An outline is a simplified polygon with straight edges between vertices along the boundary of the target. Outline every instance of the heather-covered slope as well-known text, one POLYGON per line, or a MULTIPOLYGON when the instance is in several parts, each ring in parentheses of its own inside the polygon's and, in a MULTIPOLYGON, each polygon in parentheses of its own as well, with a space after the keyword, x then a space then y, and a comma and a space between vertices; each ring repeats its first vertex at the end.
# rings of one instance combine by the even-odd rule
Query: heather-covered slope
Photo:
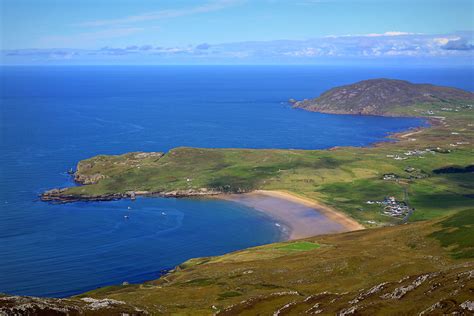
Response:
POLYGON ((120 285, 104 288, 65 300, 0 297, 0 313, 18 310, 20 302, 29 303, 30 310, 42 306, 59 315, 76 315, 78 310, 87 315, 117 315, 121 312, 133 315, 148 313, 152 315, 309 315, 313 314, 334 315, 434 315, 449 314, 468 315, 474 311, 472 292, 474 288, 473 236, 474 210, 470 209, 440 220, 308 238, 304 240, 267 245, 248 249, 216 257, 201 258, 189 260, 161 279, 138 285, 120 285))
POLYGON ((216 315, 309 315, 317 311, 324 315, 363 315, 417 315, 423 311, 427 314, 463 312, 467 315, 474 310, 472 295, 474 287, 473 237, 474 210, 470 209, 442 220, 316 237, 298 241, 256 247, 217 257, 190 260, 165 277, 145 284, 105 288, 82 295, 97 298, 111 298, 133 303, 142 308, 148 307, 150 312, 168 314, 176 313, 189 315, 218 313, 216 315))

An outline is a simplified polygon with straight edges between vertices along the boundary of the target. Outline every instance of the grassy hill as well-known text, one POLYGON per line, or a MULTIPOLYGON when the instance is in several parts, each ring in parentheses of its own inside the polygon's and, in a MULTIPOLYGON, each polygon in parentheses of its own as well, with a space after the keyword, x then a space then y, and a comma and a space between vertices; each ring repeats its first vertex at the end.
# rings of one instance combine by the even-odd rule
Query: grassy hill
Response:
POLYGON ((334 88, 327 91, 317 98, 294 102, 295 107, 318 112, 345 114, 382 115, 393 114, 392 109, 397 106, 410 106, 414 104, 431 103, 436 103, 440 102, 449 104, 453 100, 457 101, 462 100, 470 101, 474 98, 473 94, 470 92, 454 88, 431 85, 432 84, 414 84, 407 81, 388 79, 371 79, 344 86, 334 88))

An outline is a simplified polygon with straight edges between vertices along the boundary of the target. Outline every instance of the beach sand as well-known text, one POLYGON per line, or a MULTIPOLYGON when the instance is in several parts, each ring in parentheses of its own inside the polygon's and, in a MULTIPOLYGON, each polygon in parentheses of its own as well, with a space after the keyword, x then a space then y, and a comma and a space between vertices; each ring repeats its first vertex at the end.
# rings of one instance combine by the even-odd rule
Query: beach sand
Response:
POLYGON ((233 194, 218 196, 220 198, 236 202, 248 206, 265 213, 274 218, 279 224, 283 224, 289 230, 288 235, 289 240, 298 239, 318 235, 343 232, 364 229, 364 227, 356 221, 345 215, 325 205, 316 202, 316 201, 287 192, 281 191, 274 191, 258 190, 250 193, 240 194, 233 194))

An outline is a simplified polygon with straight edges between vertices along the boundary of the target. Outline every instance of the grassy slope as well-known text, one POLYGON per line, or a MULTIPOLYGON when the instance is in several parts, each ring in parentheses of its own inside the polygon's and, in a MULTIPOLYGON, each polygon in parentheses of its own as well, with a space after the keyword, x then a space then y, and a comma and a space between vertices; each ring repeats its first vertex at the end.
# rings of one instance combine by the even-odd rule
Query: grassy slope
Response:
POLYGON ((159 159, 147 160, 132 166, 124 162, 128 156, 98 156, 85 161, 96 163, 98 159, 102 161, 89 171, 90 174, 101 173, 109 176, 97 184, 71 188, 66 192, 82 195, 93 195, 145 190, 154 192, 205 188, 223 191, 247 191, 255 189, 274 189, 291 191, 323 202, 345 212, 368 226, 367 221, 375 220, 377 224, 396 223, 395 219, 382 215, 379 206, 366 204, 366 200, 380 200, 390 194, 402 200, 406 190, 410 205, 417 208, 410 220, 420 220, 434 218, 470 207, 473 203, 472 196, 474 189, 470 174, 433 174, 431 170, 449 165, 465 166, 473 163, 474 128, 468 124, 474 121, 474 110, 464 107, 462 103, 448 105, 459 108, 459 112, 444 112, 439 109, 447 104, 423 105, 393 109, 396 115, 421 115, 431 109, 438 115, 445 116, 444 124, 439 124, 394 143, 383 143, 371 148, 352 148, 348 147, 329 150, 266 150, 175 148, 159 159), (404 161, 386 157, 387 154, 402 154, 408 150, 432 148, 451 149, 451 153, 425 154, 426 158, 410 157, 404 161), (423 170, 430 177, 423 179, 409 179, 410 174, 404 171, 408 166, 423 170), (404 178, 399 182, 381 180, 383 173, 395 173, 404 178), (457 142, 469 142, 469 144, 449 146, 457 142))
POLYGON ((472 237, 473 209, 469 209, 444 220, 433 222, 422 222, 334 235, 319 236, 300 241, 256 247, 218 257, 194 259, 185 263, 164 278, 140 285, 117 286, 100 289, 81 295, 99 298, 111 298, 124 301, 154 313, 193 315, 208 314, 219 311, 223 314, 241 314, 255 315, 257 310, 261 315, 270 315, 287 304, 293 304, 285 311, 293 313, 306 311, 317 303, 323 314, 334 314, 339 311, 356 306, 358 313, 366 315, 385 315, 416 314, 440 301, 445 313, 459 309, 459 305, 473 296, 474 280, 473 243, 463 241, 466 234, 472 237), (350 302, 373 287, 385 283, 380 290, 355 303, 350 302), (425 274, 427 279, 420 286, 410 290, 416 279, 425 274), (409 291, 401 298, 387 297, 407 287, 409 291), (441 244, 449 248, 442 249, 441 244))

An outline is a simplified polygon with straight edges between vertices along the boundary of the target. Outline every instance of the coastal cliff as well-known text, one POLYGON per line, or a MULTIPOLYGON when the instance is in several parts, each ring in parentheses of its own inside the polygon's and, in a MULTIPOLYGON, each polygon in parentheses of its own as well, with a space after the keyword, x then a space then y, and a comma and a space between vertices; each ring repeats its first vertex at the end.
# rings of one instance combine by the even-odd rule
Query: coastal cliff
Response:
POLYGON ((474 94, 470 92, 459 89, 428 84, 416 84, 401 80, 387 79, 370 79, 328 90, 316 98, 299 101, 292 99, 289 101, 294 107, 317 112, 340 114, 383 115, 393 115, 393 109, 397 107, 404 107, 416 104, 435 103, 444 103, 448 104, 454 100, 463 100, 470 101, 474 100, 474 94))

